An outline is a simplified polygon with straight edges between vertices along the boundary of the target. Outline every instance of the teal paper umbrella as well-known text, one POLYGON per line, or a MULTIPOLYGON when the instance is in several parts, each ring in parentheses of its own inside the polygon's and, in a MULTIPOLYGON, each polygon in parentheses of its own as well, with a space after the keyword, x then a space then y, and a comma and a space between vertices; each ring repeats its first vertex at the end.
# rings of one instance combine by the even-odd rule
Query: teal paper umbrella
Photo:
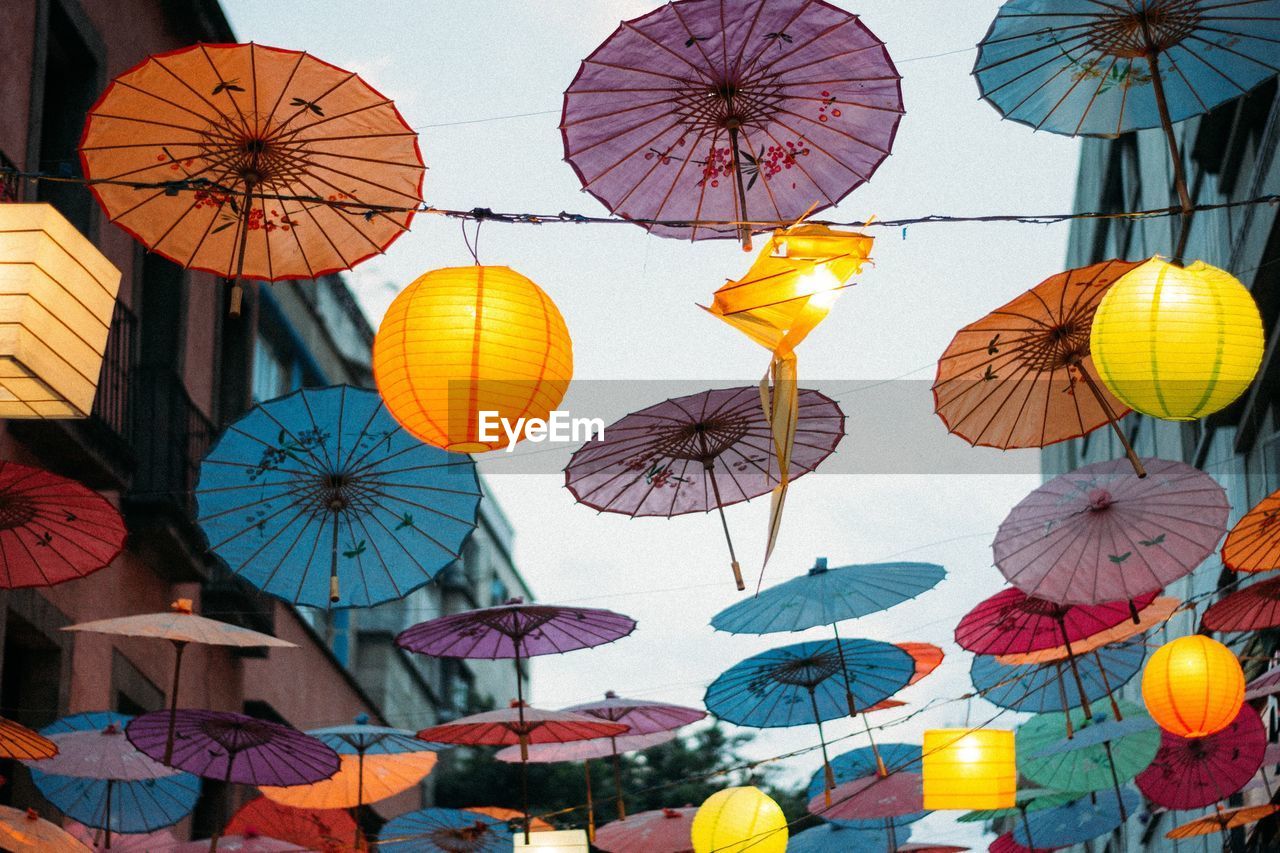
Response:
POLYGON ((1064 722, 1060 713, 1038 715, 1018 728, 1016 743, 1017 764, 1019 773, 1040 785, 1060 791, 1087 792, 1114 789, 1122 819, 1127 819, 1127 811, 1119 787, 1147 768, 1155 758, 1160 745, 1160 730, 1142 708, 1134 703, 1118 700, 1115 709, 1106 701, 1095 702, 1091 719, 1085 719, 1083 709, 1070 711, 1076 730, 1073 738, 1060 737, 1064 722))

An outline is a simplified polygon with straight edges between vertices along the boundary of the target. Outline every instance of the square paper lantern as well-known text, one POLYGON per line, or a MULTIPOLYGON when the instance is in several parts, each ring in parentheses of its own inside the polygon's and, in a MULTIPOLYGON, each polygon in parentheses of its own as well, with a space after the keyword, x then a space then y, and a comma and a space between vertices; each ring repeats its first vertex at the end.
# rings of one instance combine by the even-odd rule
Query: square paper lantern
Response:
POLYGON ((0 418, 87 418, 93 403, 121 277, 121 273, 50 204, 0 204, 0 418))
POLYGON ((590 849, 586 830, 569 830, 543 831, 531 833, 527 844, 524 833, 519 831, 514 834, 514 852, 529 851, 533 853, 588 853, 590 849))
POLYGON ((928 810, 985 810, 1007 808, 1015 806, 1017 779, 1014 732, 1009 730, 977 729, 944 729, 925 731, 923 745, 923 807, 928 810))

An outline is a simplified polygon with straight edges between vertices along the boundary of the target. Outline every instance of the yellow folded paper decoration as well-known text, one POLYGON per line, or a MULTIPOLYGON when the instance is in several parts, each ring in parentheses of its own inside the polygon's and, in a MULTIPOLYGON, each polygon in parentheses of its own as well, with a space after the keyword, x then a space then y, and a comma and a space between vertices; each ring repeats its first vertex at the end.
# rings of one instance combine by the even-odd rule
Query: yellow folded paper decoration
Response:
POLYGON ((768 539, 762 569, 772 553, 778 532, 788 483, 789 467, 798 416, 798 394, 795 347, 827 316, 841 290, 851 285, 850 278, 859 272, 869 256, 874 238, 857 232, 841 231, 815 224, 801 224, 775 231, 745 276, 737 281, 729 281, 715 292, 712 306, 701 306, 772 352, 773 359, 760 385, 763 410, 772 428, 780 484, 772 492, 768 539))

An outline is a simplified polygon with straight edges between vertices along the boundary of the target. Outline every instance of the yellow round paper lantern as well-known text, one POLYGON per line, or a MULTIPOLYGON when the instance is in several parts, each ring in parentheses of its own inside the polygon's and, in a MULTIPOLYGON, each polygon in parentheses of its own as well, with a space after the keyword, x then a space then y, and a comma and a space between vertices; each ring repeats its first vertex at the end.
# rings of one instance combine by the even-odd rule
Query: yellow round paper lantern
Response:
POLYGON ((572 377, 572 345, 564 320, 554 303, 534 282, 505 266, 474 266, 437 269, 418 278, 396 297, 383 318, 373 345, 373 374, 388 410, 407 431, 425 442, 455 452, 478 453, 507 447, 524 436, 524 428, 546 421, 562 400, 572 377))
POLYGON ((786 850, 788 841, 787 821, 781 808, 776 802, 757 788, 747 786, 727 788, 717 792, 705 800, 696 813, 691 830, 691 838, 695 853, 782 853, 786 850))
POLYGON ((1094 317, 1091 336, 1091 357, 1102 381, 1115 396, 1135 411, 1165 420, 1195 420, 1219 411, 1240 396, 1255 377, 1261 362, 1264 345, 1262 323, 1257 305, 1248 290, 1227 272, 1198 261, 1184 268, 1153 257, 1115 281, 1099 304, 1094 317))
POLYGON ((1234 653, 1223 644, 1202 635, 1192 635, 1176 639, 1160 647, 1147 662, 1142 679, 1142 694, 1148 713, 1162 729, 1183 737, 1194 738, 1210 735, 1224 729, 1234 721, 1244 701, 1245 679, 1239 662, 1234 653))

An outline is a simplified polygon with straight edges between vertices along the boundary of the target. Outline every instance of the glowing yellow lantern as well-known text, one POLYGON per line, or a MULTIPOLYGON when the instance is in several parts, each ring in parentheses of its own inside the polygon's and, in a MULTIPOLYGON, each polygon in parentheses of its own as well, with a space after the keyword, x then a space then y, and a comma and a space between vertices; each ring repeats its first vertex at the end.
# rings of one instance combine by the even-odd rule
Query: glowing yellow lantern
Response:
POLYGON ((52 206, 44 203, 21 204, 0 204, 0 418, 85 418, 91 412, 122 273, 52 206))
POLYGON ((1009 730, 981 729, 942 729, 925 731, 922 750, 923 805, 926 810, 987 810, 1013 807, 1016 803, 1017 776, 1014 732, 1009 730))
POLYGON ((527 837, 522 833, 516 833, 514 840, 514 852, 531 851, 531 853, 589 853, 590 848, 587 831, 578 829, 535 832, 527 837))
POLYGON ((1184 268, 1154 257, 1116 280, 1098 305, 1092 325, 1091 354, 1102 381, 1115 396, 1136 411, 1165 420, 1193 420, 1207 416, 1229 405, 1250 385, 1260 365, 1264 346, 1262 323, 1256 303, 1246 288, 1229 273, 1198 261, 1184 268))
POLYGON ((535 283, 507 267, 477 265, 434 270, 418 278, 396 297, 384 316, 373 346, 373 373, 388 410, 404 428, 424 442, 456 452, 478 453, 503 448, 523 437, 525 428, 546 429, 546 420, 563 399, 572 376, 572 344, 562 316, 553 302, 535 283))
POLYGON ((1244 701, 1245 679, 1239 662, 1234 653, 1223 644, 1202 635, 1191 635, 1176 639, 1160 647, 1147 661, 1142 680, 1142 694, 1148 713, 1162 729, 1183 737, 1196 738, 1213 734, 1224 729, 1234 721, 1244 701))
POLYGON ((757 788, 747 786, 727 788, 717 792, 705 800, 695 815, 691 830, 691 839, 695 853, 785 853, 788 841, 787 821, 782 810, 776 802, 757 788))

